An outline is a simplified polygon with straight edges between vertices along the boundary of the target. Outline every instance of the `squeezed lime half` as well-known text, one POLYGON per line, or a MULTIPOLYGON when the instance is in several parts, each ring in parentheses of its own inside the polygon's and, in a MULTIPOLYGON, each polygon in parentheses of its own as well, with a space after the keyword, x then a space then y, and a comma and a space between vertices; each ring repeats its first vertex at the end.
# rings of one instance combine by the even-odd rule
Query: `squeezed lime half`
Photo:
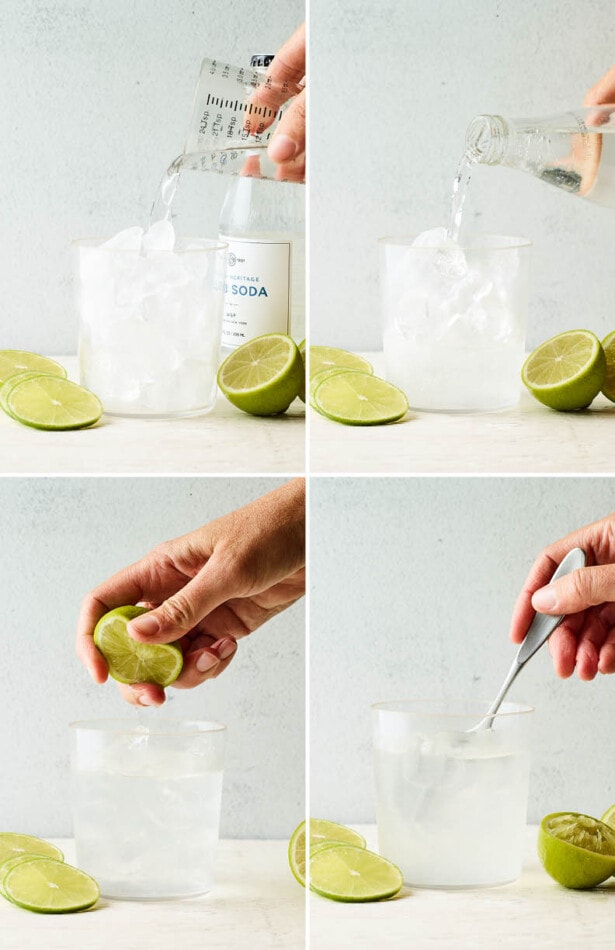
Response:
POLYGON ((574 889, 587 889, 597 886, 615 873, 615 831, 606 824, 590 816, 578 813, 561 812, 547 815, 541 823, 538 835, 538 855, 547 873, 563 886, 574 889))

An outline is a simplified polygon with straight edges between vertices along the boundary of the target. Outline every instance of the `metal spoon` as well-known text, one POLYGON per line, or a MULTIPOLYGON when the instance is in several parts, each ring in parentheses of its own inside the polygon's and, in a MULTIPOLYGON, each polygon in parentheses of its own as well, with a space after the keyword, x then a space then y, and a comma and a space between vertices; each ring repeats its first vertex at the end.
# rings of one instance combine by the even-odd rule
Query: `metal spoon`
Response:
MULTIPOLYGON (((555 616, 548 615, 537 612, 520 647, 509 671, 496 697, 484 718, 475 726, 468 731, 473 732, 486 728, 491 728, 493 720, 504 698, 517 675, 530 658, 539 650, 556 628, 564 619, 565 615, 555 616)), ((585 566, 586 562, 586 554, 581 548, 573 548, 564 558, 552 576, 551 582, 557 579, 585 566)))

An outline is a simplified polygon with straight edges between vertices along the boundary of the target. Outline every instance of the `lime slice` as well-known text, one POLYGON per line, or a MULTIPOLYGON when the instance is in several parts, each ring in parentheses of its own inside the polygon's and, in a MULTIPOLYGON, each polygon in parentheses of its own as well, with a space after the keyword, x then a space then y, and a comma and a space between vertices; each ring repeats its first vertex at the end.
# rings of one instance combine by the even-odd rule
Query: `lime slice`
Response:
POLYGON ((331 821, 323 819, 310 819, 310 850, 315 846, 323 842, 336 841, 344 842, 364 849, 366 845, 365 839, 356 831, 344 825, 331 821))
POLYGON ((0 406, 5 413, 12 417, 7 401, 10 394, 15 386, 19 383, 28 379, 38 378, 43 375, 51 375, 41 373, 34 371, 18 372, 7 379, 4 383, 0 384, 0 406))
POLYGON ((267 334, 253 339, 234 350, 223 362, 218 372, 218 385, 230 402, 247 413, 262 416, 279 414, 285 411, 298 395, 304 382, 304 364, 298 348, 291 338, 283 334, 267 334))
POLYGON ((322 381, 315 390, 313 398, 316 409, 328 418, 349 425, 375 425, 393 422, 402 418, 408 410, 408 402, 404 393, 394 385, 375 376, 362 372, 333 374, 322 381))
POLYGON ((41 855, 59 860, 63 860, 63 854, 58 848, 46 841, 37 837, 28 835, 6 832, 0 834, 0 863, 8 859, 26 854, 31 854, 41 855))
POLYGON ((538 855, 547 873, 559 883, 568 888, 585 889, 594 887, 606 880, 615 872, 615 831, 602 822, 583 814, 563 812, 546 816, 540 825, 538 837, 538 855))
POLYGON ((336 367, 330 367, 320 370, 311 377, 309 390, 310 392, 310 406, 319 412, 319 410, 314 400, 314 394, 320 383, 328 377, 346 373, 357 372, 363 372, 358 370, 334 366, 336 367))
POLYGON ((531 353, 522 368, 521 377, 524 384, 536 399, 550 408, 565 411, 577 410, 587 408, 602 388, 606 375, 606 357, 599 340, 592 332, 585 330, 576 330, 562 333, 546 341, 531 353))
POLYGON ((14 350, 0 350, 0 384, 13 375, 26 371, 32 371, 64 378, 67 374, 63 366, 53 360, 28 351, 14 350))
POLYGON ((615 832, 615 803, 603 814, 600 820, 605 824, 612 828, 615 832))
POLYGON ((379 855, 361 848, 347 844, 342 844, 337 847, 330 847, 322 850, 310 857, 310 889, 321 896, 344 902, 360 902, 380 900, 392 897, 400 890, 403 884, 403 875, 398 867, 379 855))
POLYGON ((146 608, 135 606, 123 606, 106 613, 98 622, 94 631, 94 642, 108 663, 110 675, 117 681, 125 684, 144 683, 152 683, 166 687, 175 681, 181 672, 183 664, 183 656, 181 650, 172 644, 153 644, 135 641, 129 635, 127 625, 129 621, 146 612, 146 608))
POLYGON ((338 348, 321 346, 309 346, 309 366, 310 380, 319 371, 329 368, 345 368, 358 370, 367 373, 373 373, 373 367, 367 360, 353 353, 338 348))
POLYGON ((606 359, 606 375, 604 383, 602 387, 602 393, 611 401, 615 402, 615 330, 604 338, 602 345, 606 359))
POLYGON ((1 895, 8 899, 3 886, 4 878, 12 868, 18 865, 29 861, 42 860, 46 859, 44 855, 28 854, 23 854, 8 859, 0 864, 0 895, 1 895))
MULTIPOLYGON (((310 854, 316 849, 326 844, 338 844, 349 843, 362 848, 365 848, 365 839, 355 831, 340 824, 322 819, 310 819, 310 839, 309 844, 310 854)), ((306 869, 306 822, 304 821, 298 825, 290 839, 288 853, 290 868, 297 881, 305 887, 306 869)))
POLYGON ((92 425, 101 417, 103 410, 101 403, 95 395, 82 387, 65 379, 43 375, 20 381, 11 390, 7 397, 7 410, 18 421, 35 428, 49 430, 64 430, 81 428, 92 425))
POLYGON ((100 894, 98 885, 89 875, 77 868, 53 859, 42 858, 20 864, 8 872, 3 882, 6 895, 12 902, 23 908, 40 913, 67 913, 85 909, 96 903, 100 894))

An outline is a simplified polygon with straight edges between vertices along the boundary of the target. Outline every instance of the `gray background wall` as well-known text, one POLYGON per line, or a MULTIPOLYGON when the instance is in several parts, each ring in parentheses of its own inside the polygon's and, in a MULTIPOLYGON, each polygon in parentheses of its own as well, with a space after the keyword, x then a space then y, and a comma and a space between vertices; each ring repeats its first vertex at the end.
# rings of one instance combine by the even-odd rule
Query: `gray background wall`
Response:
MULTIPOLYGON (((182 150, 201 59, 205 56, 224 58, 237 65, 248 63, 251 52, 274 52, 304 18, 302 0, 258 0, 124 0, 2 0, 0 111, 0 164, 2 180, 0 195, 0 347, 33 349, 54 354, 76 352, 77 328, 72 296, 70 241, 77 238, 110 235, 123 228, 145 222, 164 169, 182 150)), ((215 236, 225 183, 220 177, 189 173, 177 195, 178 229, 186 233, 198 226, 200 235, 215 236)))
MULTIPOLYGON (((6 479, 0 479, 0 566, 2 613, 0 636, 1 693, 0 698, 0 815, 2 828, 47 836, 72 835, 69 797, 68 722, 84 718, 128 716, 137 722, 137 711, 122 701, 113 681, 96 686, 74 655, 75 624, 81 599, 89 589, 141 556, 162 540, 172 538, 242 505, 284 482, 276 479, 6 479)), ((304 815, 304 603, 303 599, 243 641, 230 667, 218 678, 191 691, 168 690, 165 706, 150 715, 214 719, 228 724, 227 766, 224 785, 221 833, 228 837, 287 837, 304 815)))
MULTIPOLYGON (((445 223, 452 182, 463 147, 466 127, 473 115, 492 112, 510 116, 540 116, 581 105, 585 91, 615 62, 615 28, 610 0, 514 0, 380 0, 311 0, 311 300, 313 341, 359 349, 380 349, 381 337, 377 285, 377 237, 389 234, 411 234, 445 223)), ((611 266, 615 236, 615 212, 576 199, 522 174, 504 169, 483 168, 475 172, 470 199, 477 230, 525 235, 534 241, 528 342, 532 347, 554 333, 584 325, 601 335, 615 328, 615 269, 611 266)))
MULTIPOLYGON (((446 695, 493 699, 517 649, 508 640, 509 619, 518 591, 534 558, 547 543, 612 511, 615 498, 612 479, 475 478, 457 479, 312 479, 310 649, 311 685, 311 814, 351 823, 376 821, 372 777, 370 703, 386 700, 446 695)), ((615 708, 615 677, 601 676, 591 683, 556 678, 547 649, 533 657, 512 688, 511 697, 535 705, 529 818, 538 822, 547 812, 570 809, 600 816, 615 799, 615 753, 609 737, 615 708)))

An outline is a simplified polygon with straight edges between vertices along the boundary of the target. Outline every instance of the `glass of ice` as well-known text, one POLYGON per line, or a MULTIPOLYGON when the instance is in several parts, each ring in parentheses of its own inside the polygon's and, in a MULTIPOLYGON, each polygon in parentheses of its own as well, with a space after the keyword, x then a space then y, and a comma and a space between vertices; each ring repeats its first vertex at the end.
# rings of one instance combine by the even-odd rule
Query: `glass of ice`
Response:
POLYGON ((219 363, 223 309, 226 243, 204 239, 162 241, 149 248, 141 239, 142 229, 134 227, 107 241, 85 240, 74 242, 76 300, 79 323, 79 362, 81 383, 100 397, 106 413, 129 416, 174 417, 195 415, 211 411, 216 399, 216 375, 219 363))
POLYGON ((380 240, 380 277, 386 378, 406 391, 412 409, 446 412, 490 411, 516 405, 520 395, 520 372, 525 356, 525 332, 529 283, 530 242, 522 238, 487 235, 461 246, 448 239, 445 228, 437 228, 416 237, 384 238, 380 240))
POLYGON ((487 711, 489 702, 448 701, 401 701, 380 703, 372 706, 379 853, 399 866, 408 885, 436 888, 466 888, 498 885, 516 880, 521 871, 529 776, 529 735, 533 708, 505 701, 494 719, 492 728, 471 732, 487 711))
POLYGON ((192 897, 207 893, 212 888, 214 855, 218 839, 226 729, 219 723, 157 719, 148 726, 139 725, 135 719, 101 719, 70 724, 73 819, 78 864, 98 881, 102 894, 109 898, 146 901, 192 897))

